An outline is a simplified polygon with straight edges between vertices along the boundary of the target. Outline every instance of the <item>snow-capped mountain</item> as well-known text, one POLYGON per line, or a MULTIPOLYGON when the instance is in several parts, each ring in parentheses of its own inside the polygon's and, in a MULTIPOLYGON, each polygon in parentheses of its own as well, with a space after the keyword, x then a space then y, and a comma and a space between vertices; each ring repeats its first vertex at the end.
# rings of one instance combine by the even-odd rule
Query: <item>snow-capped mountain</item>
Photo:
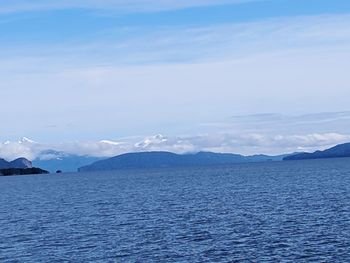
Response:
POLYGON ((103 159, 99 157, 81 156, 53 150, 45 150, 39 154, 37 158, 32 161, 34 165, 51 172, 55 172, 59 170, 65 172, 76 172, 79 167, 90 164, 97 161, 103 159))
POLYGON ((22 137, 18 142, 18 143, 23 144, 32 144, 37 143, 35 141, 30 139, 26 137, 22 137))
POLYGON ((152 146, 157 145, 163 144, 167 142, 168 141, 167 137, 164 136, 160 134, 157 134, 157 135, 149 137, 147 137, 143 140, 135 144, 136 149, 137 148, 146 149, 152 146))

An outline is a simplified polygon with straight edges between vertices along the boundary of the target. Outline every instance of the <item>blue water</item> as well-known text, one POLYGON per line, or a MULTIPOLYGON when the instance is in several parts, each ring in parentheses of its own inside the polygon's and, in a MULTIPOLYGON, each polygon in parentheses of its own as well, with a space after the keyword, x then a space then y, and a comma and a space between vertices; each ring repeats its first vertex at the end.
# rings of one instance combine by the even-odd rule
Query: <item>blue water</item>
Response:
POLYGON ((150 171, 137 171, 52 175, 0 177, 0 262, 182 262, 350 262, 350 159, 325 160, 236 165, 229 167, 179 169, 150 171))

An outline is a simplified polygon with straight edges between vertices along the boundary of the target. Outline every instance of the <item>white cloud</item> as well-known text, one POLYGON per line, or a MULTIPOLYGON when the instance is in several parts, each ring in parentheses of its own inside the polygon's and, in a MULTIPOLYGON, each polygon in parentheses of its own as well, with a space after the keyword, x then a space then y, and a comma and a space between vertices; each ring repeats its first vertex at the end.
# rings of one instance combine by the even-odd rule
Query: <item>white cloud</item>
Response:
POLYGON ((159 134, 154 136, 140 137, 133 137, 112 141, 108 140, 84 142, 69 142, 57 144, 38 143, 27 139, 16 142, 11 142, 7 141, 0 144, 0 157, 10 160, 20 157, 25 157, 32 160, 39 156, 43 159, 48 159, 56 156, 40 153, 46 150, 50 150, 61 151, 72 154, 102 157, 110 157, 129 152, 158 151, 168 151, 178 153, 184 153, 204 151, 236 153, 250 155, 263 153, 272 155, 277 154, 290 153, 298 151, 312 151, 325 149, 338 144, 350 141, 350 134, 326 133, 292 134, 287 135, 283 134, 253 133, 234 133, 227 131, 190 136, 164 136, 159 134))
MULTIPOLYGON (((2 139, 17 137, 27 134, 35 138, 43 138, 48 141, 77 139, 81 141, 95 140, 97 136, 107 138, 122 136, 162 133, 167 134, 194 134, 211 132, 213 128, 197 127, 198 123, 217 122, 228 129, 227 133, 254 134, 266 134, 267 130, 275 136, 279 135, 349 133, 348 120, 333 122, 321 127, 315 123, 306 125, 321 128, 312 130, 304 125, 307 119, 296 121, 294 127, 284 125, 291 119, 272 124, 268 122, 236 125, 225 120, 227 115, 246 114, 260 112, 274 112, 298 114, 307 112, 336 111, 348 110, 350 54, 350 15, 324 16, 269 20, 264 22, 186 29, 156 29, 152 34, 144 33, 134 39, 123 39, 123 45, 118 46, 116 42, 94 42, 87 45, 67 43, 57 47, 37 45, 36 50, 6 47, 6 59, 0 60, 1 95, 4 99, 0 106, 3 117, 2 122, 12 124, 2 127, 2 139), (255 130, 256 126, 264 126, 264 130, 255 130)), ((85 147, 108 155, 115 152, 109 147, 86 143, 85 147)), ((176 148, 190 151, 195 148, 192 144, 178 143, 176 148)), ((265 139, 255 135, 254 140, 265 139)))
MULTIPOLYGON (((210 131, 210 127, 197 127, 199 123, 216 122, 238 132, 244 125, 252 130, 258 123, 235 125, 235 121, 227 122, 226 117, 230 115, 264 112, 278 112, 286 114, 298 114, 306 112, 339 111, 348 109, 350 92, 348 85, 350 78, 347 70, 350 66, 350 54, 300 52, 292 54, 260 56, 227 62, 192 64, 121 67, 82 68, 78 70, 67 70, 57 73, 31 73, 7 74, 1 76, 1 94, 3 98, 16 98, 3 100, 0 107, 3 116, 2 122, 12 124, 2 127, 2 139, 6 139, 25 135, 35 138, 45 138, 45 140, 92 140, 102 138, 112 138, 113 134, 124 136, 161 133, 168 134, 193 134, 210 131)), ((283 134, 291 129, 295 134, 340 132, 345 134, 349 132, 348 121, 340 119, 335 123, 329 123, 321 127, 314 122, 321 130, 305 130, 306 117, 295 122, 295 127, 285 126, 291 119, 276 122, 273 126, 265 121, 260 126, 283 134)), ((321 123, 326 120, 316 120, 321 123)))
POLYGON ((36 143, 33 141, 26 140, 26 138, 25 138, 15 142, 13 142, 7 141, 0 144, 0 158, 3 158, 9 160, 13 160, 20 157, 24 157, 30 160, 34 159, 37 155, 42 150, 41 145, 36 143))

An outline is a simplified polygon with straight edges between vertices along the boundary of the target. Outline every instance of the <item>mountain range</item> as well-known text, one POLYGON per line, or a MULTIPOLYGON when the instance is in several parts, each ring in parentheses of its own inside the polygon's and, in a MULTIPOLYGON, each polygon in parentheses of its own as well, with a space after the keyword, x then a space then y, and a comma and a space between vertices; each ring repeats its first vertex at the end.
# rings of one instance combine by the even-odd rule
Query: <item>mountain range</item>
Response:
POLYGON ((227 165, 241 163, 275 161, 281 161, 329 158, 350 157, 350 143, 344 143, 323 151, 318 151, 311 153, 300 153, 280 155, 276 156, 260 155, 245 156, 237 154, 223 153, 203 152, 188 154, 177 154, 169 152, 159 151, 153 151, 135 152, 123 154, 110 158, 106 158, 86 156, 82 156, 71 154, 65 152, 52 150, 44 150, 32 162, 24 158, 19 158, 12 161, 7 161, 4 159, 0 159, 0 169, 26 169, 35 167, 39 167, 53 173, 57 171, 68 172, 76 172, 112 170, 129 169, 145 169, 149 168, 176 167, 204 166, 227 165))
POLYGON ((129 169, 165 168, 178 167, 203 166, 228 165, 230 164, 253 162, 276 161, 282 161, 286 155, 274 156, 261 155, 247 156, 233 154, 205 152, 201 152, 194 154, 177 154, 169 152, 141 152, 137 153, 130 153, 124 154, 104 160, 98 161, 90 165, 84 166, 77 170, 81 172, 98 171, 129 169))
POLYGON ((295 160, 316 159, 333 158, 350 157, 350 143, 344 143, 346 144, 341 144, 326 150, 322 151, 318 151, 311 153, 301 153, 284 157, 283 160, 295 160))
POLYGON ((130 153, 124 154, 104 160, 101 160, 86 166, 81 167, 77 170, 81 172, 129 169, 142 169, 153 168, 201 166, 229 165, 230 164, 256 162, 297 160, 310 159, 333 158, 350 157, 350 143, 344 143, 323 151, 317 151, 313 153, 302 153, 288 154, 275 156, 261 155, 245 156, 237 154, 229 154, 206 152, 201 152, 193 154, 178 154, 167 152, 148 152, 130 153))
POLYGON ((40 153, 37 158, 33 160, 33 165, 49 171, 54 174, 56 171, 69 172, 76 172, 79 167, 88 165, 103 159, 99 157, 81 156, 53 150, 45 150, 40 153))

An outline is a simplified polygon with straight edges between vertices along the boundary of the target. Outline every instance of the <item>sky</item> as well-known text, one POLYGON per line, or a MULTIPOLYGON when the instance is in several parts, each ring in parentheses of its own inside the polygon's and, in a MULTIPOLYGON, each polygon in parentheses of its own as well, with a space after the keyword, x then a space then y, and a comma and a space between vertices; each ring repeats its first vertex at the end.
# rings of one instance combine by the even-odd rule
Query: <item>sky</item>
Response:
POLYGON ((322 149, 341 143, 350 141, 350 110, 348 100, 350 96, 350 0, 120 0, 0 0, 0 77, 2 126, 0 131, 0 156, 7 159, 23 156, 33 159, 43 150, 52 148, 82 155, 111 156, 130 151, 165 150, 181 153, 201 151, 232 152, 246 154, 264 153, 271 154, 322 149))

